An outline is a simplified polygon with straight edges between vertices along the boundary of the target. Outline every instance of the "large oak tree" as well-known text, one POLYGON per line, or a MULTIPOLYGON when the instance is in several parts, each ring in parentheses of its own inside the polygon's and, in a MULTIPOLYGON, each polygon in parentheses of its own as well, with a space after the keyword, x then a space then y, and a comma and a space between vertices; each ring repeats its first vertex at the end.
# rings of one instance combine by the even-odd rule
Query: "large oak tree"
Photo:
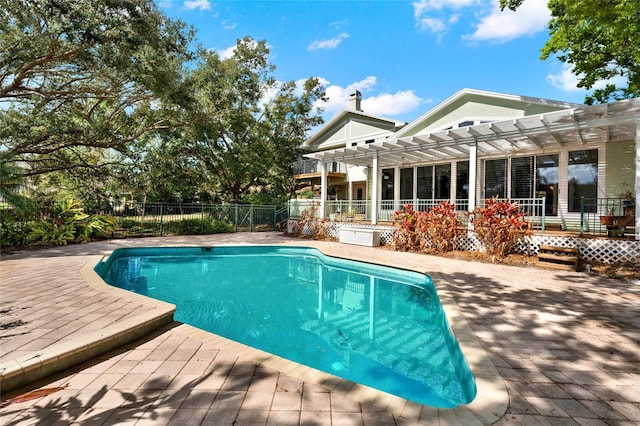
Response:
POLYGON ((175 111, 189 103, 182 76, 187 62, 193 57, 189 47, 192 42, 192 32, 182 23, 170 20, 158 10, 153 0, 0 0, 0 145, 2 161, 10 161, 21 166, 26 177, 62 170, 69 172, 100 168, 114 159, 113 152, 126 153, 136 141, 146 134, 177 125, 175 111))

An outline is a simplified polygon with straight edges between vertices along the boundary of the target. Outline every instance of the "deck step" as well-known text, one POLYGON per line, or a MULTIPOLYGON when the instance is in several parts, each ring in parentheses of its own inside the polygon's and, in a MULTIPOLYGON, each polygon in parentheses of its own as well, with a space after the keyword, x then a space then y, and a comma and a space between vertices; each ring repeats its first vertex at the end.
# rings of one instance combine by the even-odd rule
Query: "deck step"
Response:
POLYGON ((579 251, 577 248, 559 247, 540 245, 538 253, 538 260, 540 265, 559 269, 570 270, 576 270, 579 263, 579 251))

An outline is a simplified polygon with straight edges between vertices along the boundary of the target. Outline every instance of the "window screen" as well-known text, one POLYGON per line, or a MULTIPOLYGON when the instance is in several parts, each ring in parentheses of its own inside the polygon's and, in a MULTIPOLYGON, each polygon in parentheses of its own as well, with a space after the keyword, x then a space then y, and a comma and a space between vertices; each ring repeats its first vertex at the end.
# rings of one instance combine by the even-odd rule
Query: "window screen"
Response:
POLYGON ((413 199, 413 178, 414 168, 404 168, 400 170, 400 200, 408 200, 413 199))
POLYGON ((511 198, 534 198, 533 190, 534 172, 533 167, 534 161, 534 157, 521 157, 511 159, 511 198))
POLYGON ((433 166, 424 166, 422 167, 417 167, 417 198, 422 199, 433 199, 433 166))
POLYGON ((382 195, 381 193, 382 200, 394 200, 394 169, 383 169, 382 172, 382 195))
POLYGON ((450 199, 450 182, 451 168, 450 164, 446 164, 442 165, 435 165, 435 199, 450 199))
POLYGON ((496 160, 485 160, 485 167, 484 192, 486 198, 498 197, 499 198, 506 198, 506 178, 507 164, 506 159, 498 159, 496 160))

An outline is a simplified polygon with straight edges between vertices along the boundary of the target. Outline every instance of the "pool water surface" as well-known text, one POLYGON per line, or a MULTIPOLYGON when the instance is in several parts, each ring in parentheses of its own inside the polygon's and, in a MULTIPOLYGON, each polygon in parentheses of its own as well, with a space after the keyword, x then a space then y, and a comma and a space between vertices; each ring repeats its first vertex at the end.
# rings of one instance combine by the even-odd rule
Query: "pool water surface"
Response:
POLYGON ((325 256, 316 249, 273 246, 223 246, 195 248, 134 248, 117 250, 105 261, 96 266, 96 272, 109 284, 176 305, 176 320, 291 360, 425 405, 447 408, 471 402, 476 394, 474 378, 455 338, 452 334, 430 277, 418 273, 325 256))

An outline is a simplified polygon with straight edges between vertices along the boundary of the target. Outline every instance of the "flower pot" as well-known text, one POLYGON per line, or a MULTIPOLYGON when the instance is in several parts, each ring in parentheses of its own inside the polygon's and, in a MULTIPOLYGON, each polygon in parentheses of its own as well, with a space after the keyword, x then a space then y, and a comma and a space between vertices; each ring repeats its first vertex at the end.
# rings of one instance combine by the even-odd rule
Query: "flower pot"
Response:
POLYGON ((605 226, 613 226, 614 224, 615 216, 609 215, 603 215, 599 216, 601 224, 605 226))

